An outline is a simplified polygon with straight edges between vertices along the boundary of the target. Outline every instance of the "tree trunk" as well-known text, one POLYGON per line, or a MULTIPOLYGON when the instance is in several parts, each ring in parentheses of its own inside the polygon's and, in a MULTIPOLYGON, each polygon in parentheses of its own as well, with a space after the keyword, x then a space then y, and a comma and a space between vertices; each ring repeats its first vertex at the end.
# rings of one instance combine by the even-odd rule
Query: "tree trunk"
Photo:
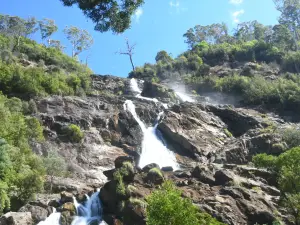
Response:
POLYGON ((134 64, 133 65, 132 55, 129 55, 131 64, 134 72, 135 69, 134 64))

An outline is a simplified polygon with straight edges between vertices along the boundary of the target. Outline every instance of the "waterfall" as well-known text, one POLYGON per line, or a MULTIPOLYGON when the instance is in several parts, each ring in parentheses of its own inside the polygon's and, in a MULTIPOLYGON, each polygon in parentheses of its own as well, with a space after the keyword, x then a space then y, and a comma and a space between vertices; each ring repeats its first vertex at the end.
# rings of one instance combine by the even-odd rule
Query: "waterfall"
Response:
POLYGON ((141 96, 142 91, 138 86, 137 80, 134 78, 133 77, 130 81, 130 86, 132 90, 132 91, 137 93, 136 97, 142 99, 155 102, 155 103, 160 102, 155 98, 150 98, 141 96))
POLYGON ((175 94, 184 102, 194 102, 196 101, 189 96, 181 92, 176 92, 175 90, 175 94))
POLYGON ((60 223, 59 224, 61 213, 56 212, 56 210, 54 207, 53 210, 52 214, 49 215, 49 217, 46 217, 48 218, 44 221, 39 222, 38 225, 59 225, 60 223))
MULTIPOLYGON (((106 224, 102 219, 102 210, 101 203, 99 197, 99 191, 96 191, 91 197, 87 196, 87 201, 83 204, 79 204, 74 196, 74 204, 76 208, 77 214, 71 225, 86 225, 93 224, 106 225, 106 224)), ((53 212, 45 221, 41 221, 38 225, 59 225, 60 217, 61 214, 56 212, 55 208, 53 212)))
MULTIPOLYGON (((175 170, 179 168, 176 159, 175 154, 167 148, 161 134, 157 129, 158 123, 163 112, 159 113, 158 117, 157 117, 155 125, 147 128, 145 124, 141 121, 136 112, 135 106, 131 100, 126 100, 124 104, 124 109, 130 112, 138 123, 143 133, 142 150, 139 165, 141 168, 151 163, 155 163, 162 167, 171 166, 175 170)), ((137 83, 135 79, 131 79, 131 86, 132 90, 136 89, 137 83)), ((139 95, 135 96, 139 98, 139 95)))
POLYGON ((87 197, 87 201, 83 205, 78 203, 75 197, 74 200, 74 204, 76 208, 77 212, 77 215, 73 221, 71 225, 86 225, 93 224, 97 222, 97 224, 102 225, 106 224, 106 223, 102 221, 102 208, 101 203, 99 197, 99 191, 96 191, 91 197, 87 197))

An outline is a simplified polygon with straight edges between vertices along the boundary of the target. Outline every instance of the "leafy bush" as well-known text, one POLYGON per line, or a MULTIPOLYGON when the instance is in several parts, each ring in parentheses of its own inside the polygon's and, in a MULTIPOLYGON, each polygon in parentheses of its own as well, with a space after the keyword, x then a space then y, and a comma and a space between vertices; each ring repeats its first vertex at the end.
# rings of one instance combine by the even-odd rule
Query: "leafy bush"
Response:
POLYGON ((84 133, 81 131, 80 127, 74 124, 73 124, 69 125, 69 126, 65 128, 64 133, 71 142, 79 143, 83 138, 84 137, 84 133))
POLYGON ((168 224, 177 225, 183 225, 181 224, 190 225, 196 225, 203 224, 204 225, 222 224, 213 218, 209 215, 205 213, 201 213, 197 207, 193 205, 193 203, 189 199, 181 197, 181 192, 170 182, 165 182, 160 190, 154 191, 151 195, 147 197, 147 210, 146 208, 147 216, 147 225, 170 225, 168 224))
POLYGON ((0 139, 0 192, 1 200, 0 212, 6 208, 10 207, 11 198, 16 198, 24 203, 33 198, 34 194, 42 190, 43 186, 43 179, 44 171, 43 164, 40 158, 33 154, 30 148, 30 143, 33 139, 38 142, 43 140, 43 129, 38 120, 32 117, 23 115, 23 105, 20 99, 14 98, 8 99, 0 93, 0 137, 3 139, 0 139))
POLYGON ((300 157, 300 147, 295 147, 277 157, 271 156, 264 154, 257 155, 253 159, 254 164, 258 167, 266 168, 276 174, 278 179, 278 186, 281 192, 281 203, 288 211, 293 217, 293 222, 298 225, 300 221, 299 210, 300 212, 300 167, 299 163, 300 157))
POLYGON ((299 130, 295 128, 288 128, 290 129, 286 129, 282 131, 283 136, 283 140, 285 141, 289 148, 291 148, 296 147, 300 145, 300 130, 299 130))
MULTIPOLYGON (((89 76, 91 72, 86 66, 82 65, 74 59, 64 54, 59 50, 52 48, 48 48, 43 45, 38 44, 34 41, 22 37, 22 44, 17 52, 13 52, 9 49, 3 50, 1 54, 2 60, 0 60, 0 91, 6 94, 12 94, 28 98, 35 96, 43 96, 49 94, 72 95, 82 92, 81 90, 88 91, 90 90, 90 80, 89 76), (29 60, 38 64, 38 67, 27 67, 23 66, 21 61, 18 64, 18 61, 13 55, 17 55, 20 60, 29 60)), ((8 47, 10 40, 0 34, 0 42, 9 42, 5 45, 8 47)))

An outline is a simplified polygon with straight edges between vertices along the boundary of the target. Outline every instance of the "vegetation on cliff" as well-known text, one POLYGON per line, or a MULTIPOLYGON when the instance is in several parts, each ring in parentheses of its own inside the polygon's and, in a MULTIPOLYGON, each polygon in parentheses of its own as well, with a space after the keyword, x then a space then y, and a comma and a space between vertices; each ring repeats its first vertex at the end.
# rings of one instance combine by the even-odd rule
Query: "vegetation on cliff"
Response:
POLYGON ((276 174, 278 182, 278 186, 281 192, 281 205, 284 206, 293 217, 292 219, 295 224, 300 224, 300 167, 299 163, 300 157, 300 147, 296 147, 289 150, 277 157, 265 154, 261 154, 257 155, 253 158, 254 166, 259 167, 266 168, 276 174))
MULTIPOLYGON (((55 94, 60 95, 83 95, 90 90, 90 77, 91 71, 86 65, 82 65, 75 57, 90 46, 85 43, 91 43, 91 37, 82 30, 73 27, 65 29, 74 51, 73 57, 68 56, 62 52, 63 48, 60 42, 50 39, 51 35, 58 30, 53 20, 46 19, 39 21, 32 17, 25 19, 14 16, 0 15, 0 200, 0 213, 9 209, 18 210, 18 205, 23 204, 32 199, 35 194, 43 190, 44 176, 47 172, 51 177, 51 184, 54 176, 65 170, 65 166, 59 156, 48 155, 45 159, 34 154, 31 147, 33 143, 44 142, 43 129, 39 120, 33 116, 38 110, 33 98, 55 94), (40 44, 28 38, 32 34, 40 30, 42 41, 47 40, 47 44, 40 44), (55 168, 62 171, 53 170, 55 168)), ((68 130, 68 134, 71 141, 78 142, 84 137, 78 126, 71 125, 68 130)))
POLYGON ((0 15, 0 72, 0 90, 5 94, 12 96, 17 96, 26 99, 36 96, 43 96, 51 94, 68 95, 83 95, 90 90, 90 80, 89 76, 91 72, 86 65, 82 65, 75 57, 88 46, 86 44, 92 38, 82 30, 73 27, 65 29, 69 39, 73 47, 74 57, 70 57, 63 53, 61 44, 57 45, 52 44, 54 40, 48 40, 48 46, 36 42, 27 37, 41 28, 42 39, 50 38, 53 32, 53 26, 46 26, 44 21, 39 22, 32 18, 31 20, 7 15, 0 15), (28 21, 31 21, 30 25, 31 29, 28 29, 28 21))
POLYGON ((1 199, 0 212, 10 207, 10 199, 17 199, 18 201, 25 202, 33 197, 35 193, 41 191, 43 187, 43 181, 44 169, 41 159, 31 152, 30 142, 38 142, 43 141, 43 130, 39 122, 36 118, 29 116, 23 114, 23 105, 20 99, 14 98, 9 99, 0 94, 0 115, 1 120, 0 125, 0 179, 1 177, 0 186, 0 191, 1 199))
POLYGON ((190 225, 197 225, 201 224, 214 225, 220 225, 224 224, 219 222, 208 214, 200 212, 198 208, 194 205, 190 199, 181 197, 181 193, 175 186, 172 182, 166 181, 159 190, 154 191, 151 195, 147 197, 147 209, 146 207, 147 215, 147 225, 168 225, 166 224, 179 225, 183 224, 190 225))

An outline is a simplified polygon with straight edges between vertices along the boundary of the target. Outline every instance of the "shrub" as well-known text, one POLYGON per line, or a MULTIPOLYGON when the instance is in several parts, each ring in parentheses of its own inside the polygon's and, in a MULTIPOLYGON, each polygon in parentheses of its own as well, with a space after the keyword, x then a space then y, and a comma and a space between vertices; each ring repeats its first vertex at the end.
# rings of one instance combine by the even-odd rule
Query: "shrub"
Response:
POLYGON ((289 148, 291 148, 296 147, 300 145, 300 130, 299 130, 295 128, 288 128, 290 129, 286 129, 282 131, 283 139, 285 141, 289 148))
POLYGON ((227 129, 224 129, 224 133, 225 133, 227 137, 233 137, 232 133, 227 129))
POLYGON ((72 124, 70 125, 64 129, 63 133, 64 133, 71 142, 79 143, 83 138, 84 137, 84 133, 81 131, 80 127, 74 124, 72 124))
POLYGON ((300 167, 299 163, 300 159, 300 147, 296 147, 289 150, 277 157, 271 156, 265 154, 261 154, 254 157, 253 161, 256 166, 266 168, 273 172, 277 175, 278 182, 278 186, 281 192, 281 203, 293 217, 293 221, 296 225, 300 223, 300 218, 299 214, 300 206, 300 167))
POLYGON ((197 207, 193 205, 192 201, 189 199, 181 197, 181 192, 175 187, 173 183, 167 181, 162 185, 161 189, 155 191, 150 195, 146 198, 147 204, 146 215, 147 213, 147 225, 170 225, 168 224, 176 225, 180 225, 184 224, 187 225, 191 225, 208 224, 206 225, 222 224, 213 218, 209 215, 205 213, 201 213, 197 207))

